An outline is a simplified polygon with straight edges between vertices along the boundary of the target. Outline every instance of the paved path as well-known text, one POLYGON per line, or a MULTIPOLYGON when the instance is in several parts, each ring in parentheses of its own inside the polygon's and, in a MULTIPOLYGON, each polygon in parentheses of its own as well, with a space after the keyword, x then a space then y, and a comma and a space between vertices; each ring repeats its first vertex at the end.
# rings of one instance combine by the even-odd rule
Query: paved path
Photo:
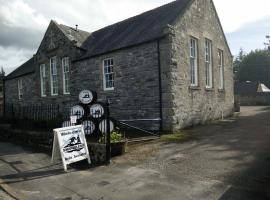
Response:
POLYGON ((189 142, 178 144, 153 143, 146 146, 141 146, 123 157, 115 159, 111 165, 91 169, 77 170, 72 169, 67 173, 63 173, 60 164, 51 165, 49 156, 39 153, 32 153, 12 144, 0 143, 0 177, 23 199, 31 200, 42 199, 54 200, 58 199, 121 200, 192 200, 210 200, 214 199, 219 200, 263 200, 270 199, 270 107, 244 107, 239 118, 229 120, 193 129, 195 139, 189 142))

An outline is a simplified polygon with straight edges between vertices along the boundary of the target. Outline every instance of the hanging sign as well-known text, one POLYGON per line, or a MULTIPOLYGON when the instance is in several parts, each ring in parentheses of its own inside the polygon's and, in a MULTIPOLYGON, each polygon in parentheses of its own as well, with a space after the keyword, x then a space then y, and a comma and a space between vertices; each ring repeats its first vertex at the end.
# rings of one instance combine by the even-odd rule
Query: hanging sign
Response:
POLYGON ((82 106, 78 105, 74 106, 71 108, 70 116, 77 116, 77 119, 79 119, 83 117, 84 115, 84 108, 82 106))
MULTIPOLYGON (((100 132, 104 134, 107 133, 107 120, 106 119, 102 120, 99 124, 99 130, 102 131, 100 132)), ((113 121, 109 120, 110 129, 110 133, 111 132, 114 130, 115 126, 113 121)))
POLYGON ((59 153, 59 151, 62 159, 64 170, 67 171, 67 165, 86 159, 87 159, 89 164, 91 164, 88 148, 84 132, 84 129, 82 125, 78 126, 67 127, 65 128, 54 129, 54 139, 53 146, 52 161, 54 161, 59 153))
POLYGON ((83 121, 82 124, 84 128, 84 131, 85 135, 89 135, 93 134, 96 128, 95 124, 94 122, 90 120, 85 120, 87 121, 83 121))
POLYGON ((90 90, 84 90, 80 92, 79 97, 80 102, 84 104, 89 104, 93 101, 94 97, 93 94, 90 90))
POLYGON ((93 104, 90 108, 90 115, 94 118, 101 118, 104 114, 104 109, 102 105, 100 104, 93 104))

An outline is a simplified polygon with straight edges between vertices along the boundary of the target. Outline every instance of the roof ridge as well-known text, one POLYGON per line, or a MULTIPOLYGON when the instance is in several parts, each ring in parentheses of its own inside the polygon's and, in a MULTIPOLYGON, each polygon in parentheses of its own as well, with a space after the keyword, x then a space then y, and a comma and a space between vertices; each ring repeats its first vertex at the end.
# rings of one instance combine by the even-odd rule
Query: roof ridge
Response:
POLYGON ((175 0, 171 2, 157 7, 150 10, 145 11, 141 13, 125 19, 111 24, 104 27, 96 30, 90 33, 95 33, 97 32, 108 28, 122 23, 126 21, 128 21, 132 19, 134 19, 145 14, 152 12, 161 8, 163 8, 170 5, 175 3, 179 1, 180 0, 175 0))

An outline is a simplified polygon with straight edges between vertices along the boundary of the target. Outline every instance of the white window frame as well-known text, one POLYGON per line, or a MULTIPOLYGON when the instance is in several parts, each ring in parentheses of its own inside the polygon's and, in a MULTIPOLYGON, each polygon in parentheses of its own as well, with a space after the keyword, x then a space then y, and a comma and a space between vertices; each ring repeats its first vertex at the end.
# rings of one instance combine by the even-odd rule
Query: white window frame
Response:
POLYGON ((190 37, 189 45, 190 51, 190 74, 191 86, 196 87, 198 86, 198 40, 196 38, 192 37, 190 37))
POLYGON ((51 96, 57 96, 58 94, 58 79, 57 75, 58 77, 57 70, 57 58, 56 56, 51 58, 50 59, 50 74, 51 90, 51 96), (56 79, 54 81, 53 79, 55 75, 56 79), (54 59, 55 63, 52 63, 52 62, 54 59), (54 92, 54 88, 55 90, 57 92, 54 92), (54 66, 51 65, 54 64, 54 66), (54 70, 51 69, 55 68, 54 69, 54 70))
POLYGON ((224 81, 225 83, 224 74, 224 54, 223 50, 218 49, 218 61, 219 77, 219 88, 220 90, 224 90, 225 86, 224 81))
POLYGON ((18 98, 20 101, 23 97, 23 83, 22 79, 18 79, 18 98))
POLYGON ((112 58, 106 58, 108 59, 104 59, 103 62, 102 66, 103 70, 103 85, 104 91, 109 91, 114 90, 115 86, 114 88, 114 59, 112 58), (108 76, 112 76, 112 86, 107 87, 107 78, 108 76), (107 71, 106 68, 109 68, 110 70, 110 72, 107 71), (108 62, 107 66, 105 66, 106 62, 108 62))
POLYGON ((70 70, 69 57, 64 57, 62 60, 62 67, 63 83, 63 94, 70 94, 70 70))
POLYGON ((213 74, 212 57, 212 41, 208 39, 205 39, 205 72, 206 88, 209 89, 213 88, 213 74))
POLYGON ((40 81, 41 93, 41 97, 46 97, 46 88, 47 90, 46 85, 46 66, 45 64, 41 64, 40 67, 40 81))

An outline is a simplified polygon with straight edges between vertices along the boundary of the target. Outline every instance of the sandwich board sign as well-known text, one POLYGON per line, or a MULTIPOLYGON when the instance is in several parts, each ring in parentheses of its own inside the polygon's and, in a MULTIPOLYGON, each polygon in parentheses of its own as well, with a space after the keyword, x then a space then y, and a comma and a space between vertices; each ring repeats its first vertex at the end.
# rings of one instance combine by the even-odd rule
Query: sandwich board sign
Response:
POLYGON ((54 138, 53 147, 52 158, 52 162, 61 156, 63 165, 65 171, 67 171, 67 165, 86 159, 87 159, 89 164, 91 164, 88 148, 84 132, 84 129, 82 125, 78 125, 80 126, 73 126, 64 128, 54 129, 54 138))

